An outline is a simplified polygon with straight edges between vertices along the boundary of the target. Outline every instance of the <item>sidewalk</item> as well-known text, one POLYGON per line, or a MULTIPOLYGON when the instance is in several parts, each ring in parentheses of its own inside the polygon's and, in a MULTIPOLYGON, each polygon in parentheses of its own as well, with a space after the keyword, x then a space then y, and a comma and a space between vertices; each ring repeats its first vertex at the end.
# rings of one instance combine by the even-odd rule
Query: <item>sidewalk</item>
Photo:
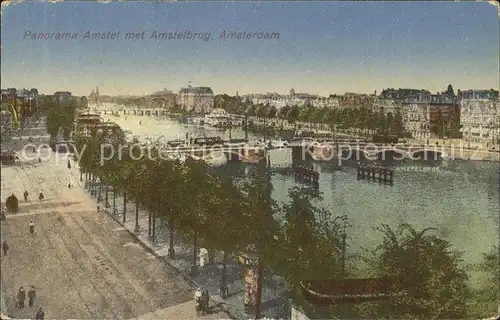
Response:
MULTIPOLYGON (((116 197, 116 203, 117 214, 112 213, 112 206, 105 211, 132 234, 157 257, 176 268, 185 278, 196 286, 207 288, 211 296, 211 304, 220 304, 223 309, 235 319, 251 319, 255 316, 245 314, 244 307, 244 294, 243 271, 240 265, 235 262, 238 257, 230 257, 227 267, 227 283, 229 296, 226 300, 219 297, 219 289, 222 267, 220 263, 222 259, 222 253, 216 254, 213 265, 206 265, 200 268, 199 274, 193 278, 190 274, 192 262, 192 246, 178 236, 174 235, 175 260, 167 257, 169 237, 169 228, 163 219, 157 218, 157 243, 153 244, 148 238, 148 214, 143 210, 139 210, 139 223, 140 229, 139 233, 134 233, 135 221, 135 203, 127 203, 126 221, 123 225, 123 198, 116 197)), ((290 314, 289 302, 285 297, 285 285, 280 277, 267 274, 264 270, 265 276, 263 281, 262 298, 262 316, 269 318, 289 318, 290 314)), ((80 179, 78 170, 74 165, 71 171, 75 178, 80 179)), ((113 194, 110 190, 108 202, 112 205, 113 194)), ((86 182, 79 182, 83 189, 86 182)), ((89 197, 91 193, 87 190, 89 197)))

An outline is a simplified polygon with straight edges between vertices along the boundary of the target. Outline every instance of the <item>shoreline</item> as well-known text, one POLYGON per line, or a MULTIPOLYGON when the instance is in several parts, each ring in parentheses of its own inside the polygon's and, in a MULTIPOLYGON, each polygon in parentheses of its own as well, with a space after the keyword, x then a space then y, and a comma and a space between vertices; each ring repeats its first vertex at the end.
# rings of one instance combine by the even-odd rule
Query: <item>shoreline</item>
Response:
MULTIPOLYGON (((413 144, 416 147, 421 148, 425 148, 429 150, 435 150, 449 154, 451 150, 460 150, 459 155, 450 160, 476 161, 495 162, 500 162, 500 150, 494 151, 489 150, 479 147, 475 148, 467 147, 465 142, 460 144, 441 144, 437 145, 431 144, 426 145, 419 143, 413 144)), ((357 136, 350 134, 339 132, 337 133, 331 132, 331 134, 336 134, 348 137, 356 138, 357 136)), ((401 143, 391 144, 387 143, 386 146, 397 149, 397 146, 402 144, 401 143)), ((148 116, 144 115, 130 115, 130 117, 156 117, 152 115, 148 116)), ((129 127, 121 129, 131 131, 134 135, 134 128, 127 128, 129 127)), ((177 122, 168 115, 170 121, 177 122)), ((405 143, 409 146, 413 143, 405 143)), ((373 142, 366 142, 369 145, 373 142)), ((352 148, 356 148, 355 144, 352 148)), ((317 140, 322 141, 322 138, 317 140)), ((111 116, 109 119, 113 119, 111 116)), ((242 129, 239 126, 238 129, 242 129)))

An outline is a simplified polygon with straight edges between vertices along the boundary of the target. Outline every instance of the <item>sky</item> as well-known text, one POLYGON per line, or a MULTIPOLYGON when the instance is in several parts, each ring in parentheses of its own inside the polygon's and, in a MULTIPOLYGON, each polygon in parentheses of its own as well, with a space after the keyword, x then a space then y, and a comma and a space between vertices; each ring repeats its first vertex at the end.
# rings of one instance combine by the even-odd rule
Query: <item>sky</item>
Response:
POLYGON ((499 17, 497 8, 485 2, 194 2, 62 2, 54 3, 25 1, 2 8, 1 49, 1 87, 36 88, 47 95, 59 90, 70 91, 75 95, 87 95, 98 85, 101 94, 116 95, 144 95, 166 88, 176 92, 187 85, 211 87, 215 93, 237 94, 275 92, 286 94, 292 88, 296 91, 325 95, 349 92, 372 93, 387 88, 425 88, 433 92, 444 91, 449 83, 456 89, 499 89, 499 17), (208 33, 211 39, 155 39, 150 37, 155 33, 174 32, 208 33), (220 36, 224 32, 279 33, 279 39, 231 39, 220 36), (76 33, 76 39, 31 39, 32 34, 76 33), (120 32, 118 39, 83 39, 87 31, 91 33, 120 32), (144 39, 126 39, 126 33, 144 33, 144 39))

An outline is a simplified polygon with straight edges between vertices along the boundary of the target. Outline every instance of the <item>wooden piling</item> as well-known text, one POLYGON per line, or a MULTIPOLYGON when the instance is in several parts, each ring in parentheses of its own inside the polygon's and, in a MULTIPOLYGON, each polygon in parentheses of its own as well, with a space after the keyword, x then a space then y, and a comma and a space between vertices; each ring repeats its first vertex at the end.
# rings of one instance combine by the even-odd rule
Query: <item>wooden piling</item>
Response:
POLYGON ((382 182, 387 183, 393 184, 393 171, 384 167, 363 165, 358 165, 357 169, 356 174, 358 180, 363 179, 382 182))

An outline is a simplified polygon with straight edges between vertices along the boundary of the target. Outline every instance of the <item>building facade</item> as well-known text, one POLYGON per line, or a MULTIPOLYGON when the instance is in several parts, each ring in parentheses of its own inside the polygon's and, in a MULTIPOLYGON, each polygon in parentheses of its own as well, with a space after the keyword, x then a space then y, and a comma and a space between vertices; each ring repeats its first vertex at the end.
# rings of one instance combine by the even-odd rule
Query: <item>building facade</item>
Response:
POLYGON ((214 106, 214 95, 212 89, 208 87, 194 87, 188 86, 188 88, 181 88, 177 96, 177 104, 184 110, 192 112, 201 113, 210 113, 214 106))
POLYGON ((35 112, 38 108, 38 90, 35 88, 29 89, 20 89, 11 88, 7 89, 1 89, 1 103, 6 104, 12 105, 16 112, 18 118, 22 120, 25 117, 35 112))
POLYGON ((7 110, 1 110, 0 113, 0 132, 2 140, 6 140, 10 138, 12 133, 13 127, 13 118, 11 113, 7 110))
POLYGON ((499 100, 498 91, 492 90, 468 90, 458 93, 458 97, 460 102, 461 122, 461 130, 464 142, 469 145, 481 145, 487 147, 491 147, 500 144, 500 121, 499 100))
POLYGON ((414 96, 410 96, 402 100, 401 108, 402 112, 404 129, 416 140, 423 143, 427 143, 430 138, 438 137, 442 138, 450 135, 454 127, 458 127, 460 120, 460 108, 456 97, 448 94, 430 94, 427 92, 422 92, 414 96))
POLYGON ((382 113, 387 116, 390 112, 393 115, 397 114, 396 113, 401 111, 401 103, 398 101, 394 99, 388 98, 378 97, 373 101, 372 110, 375 113, 382 113))
MULTIPOLYGON (((315 105, 315 100, 319 99, 319 96, 306 93, 296 93, 294 89, 291 89, 288 95, 281 95, 277 93, 255 94, 251 94, 244 97, 243 101, 249 101, 256 105, 259 104, 274 106, 278 110, 286 106, 292 106, 296 105, 300 107, 311 104, 311 105, 315 105)), ((322 100, 322 104, 326 102, 326 100, 322 100)))

